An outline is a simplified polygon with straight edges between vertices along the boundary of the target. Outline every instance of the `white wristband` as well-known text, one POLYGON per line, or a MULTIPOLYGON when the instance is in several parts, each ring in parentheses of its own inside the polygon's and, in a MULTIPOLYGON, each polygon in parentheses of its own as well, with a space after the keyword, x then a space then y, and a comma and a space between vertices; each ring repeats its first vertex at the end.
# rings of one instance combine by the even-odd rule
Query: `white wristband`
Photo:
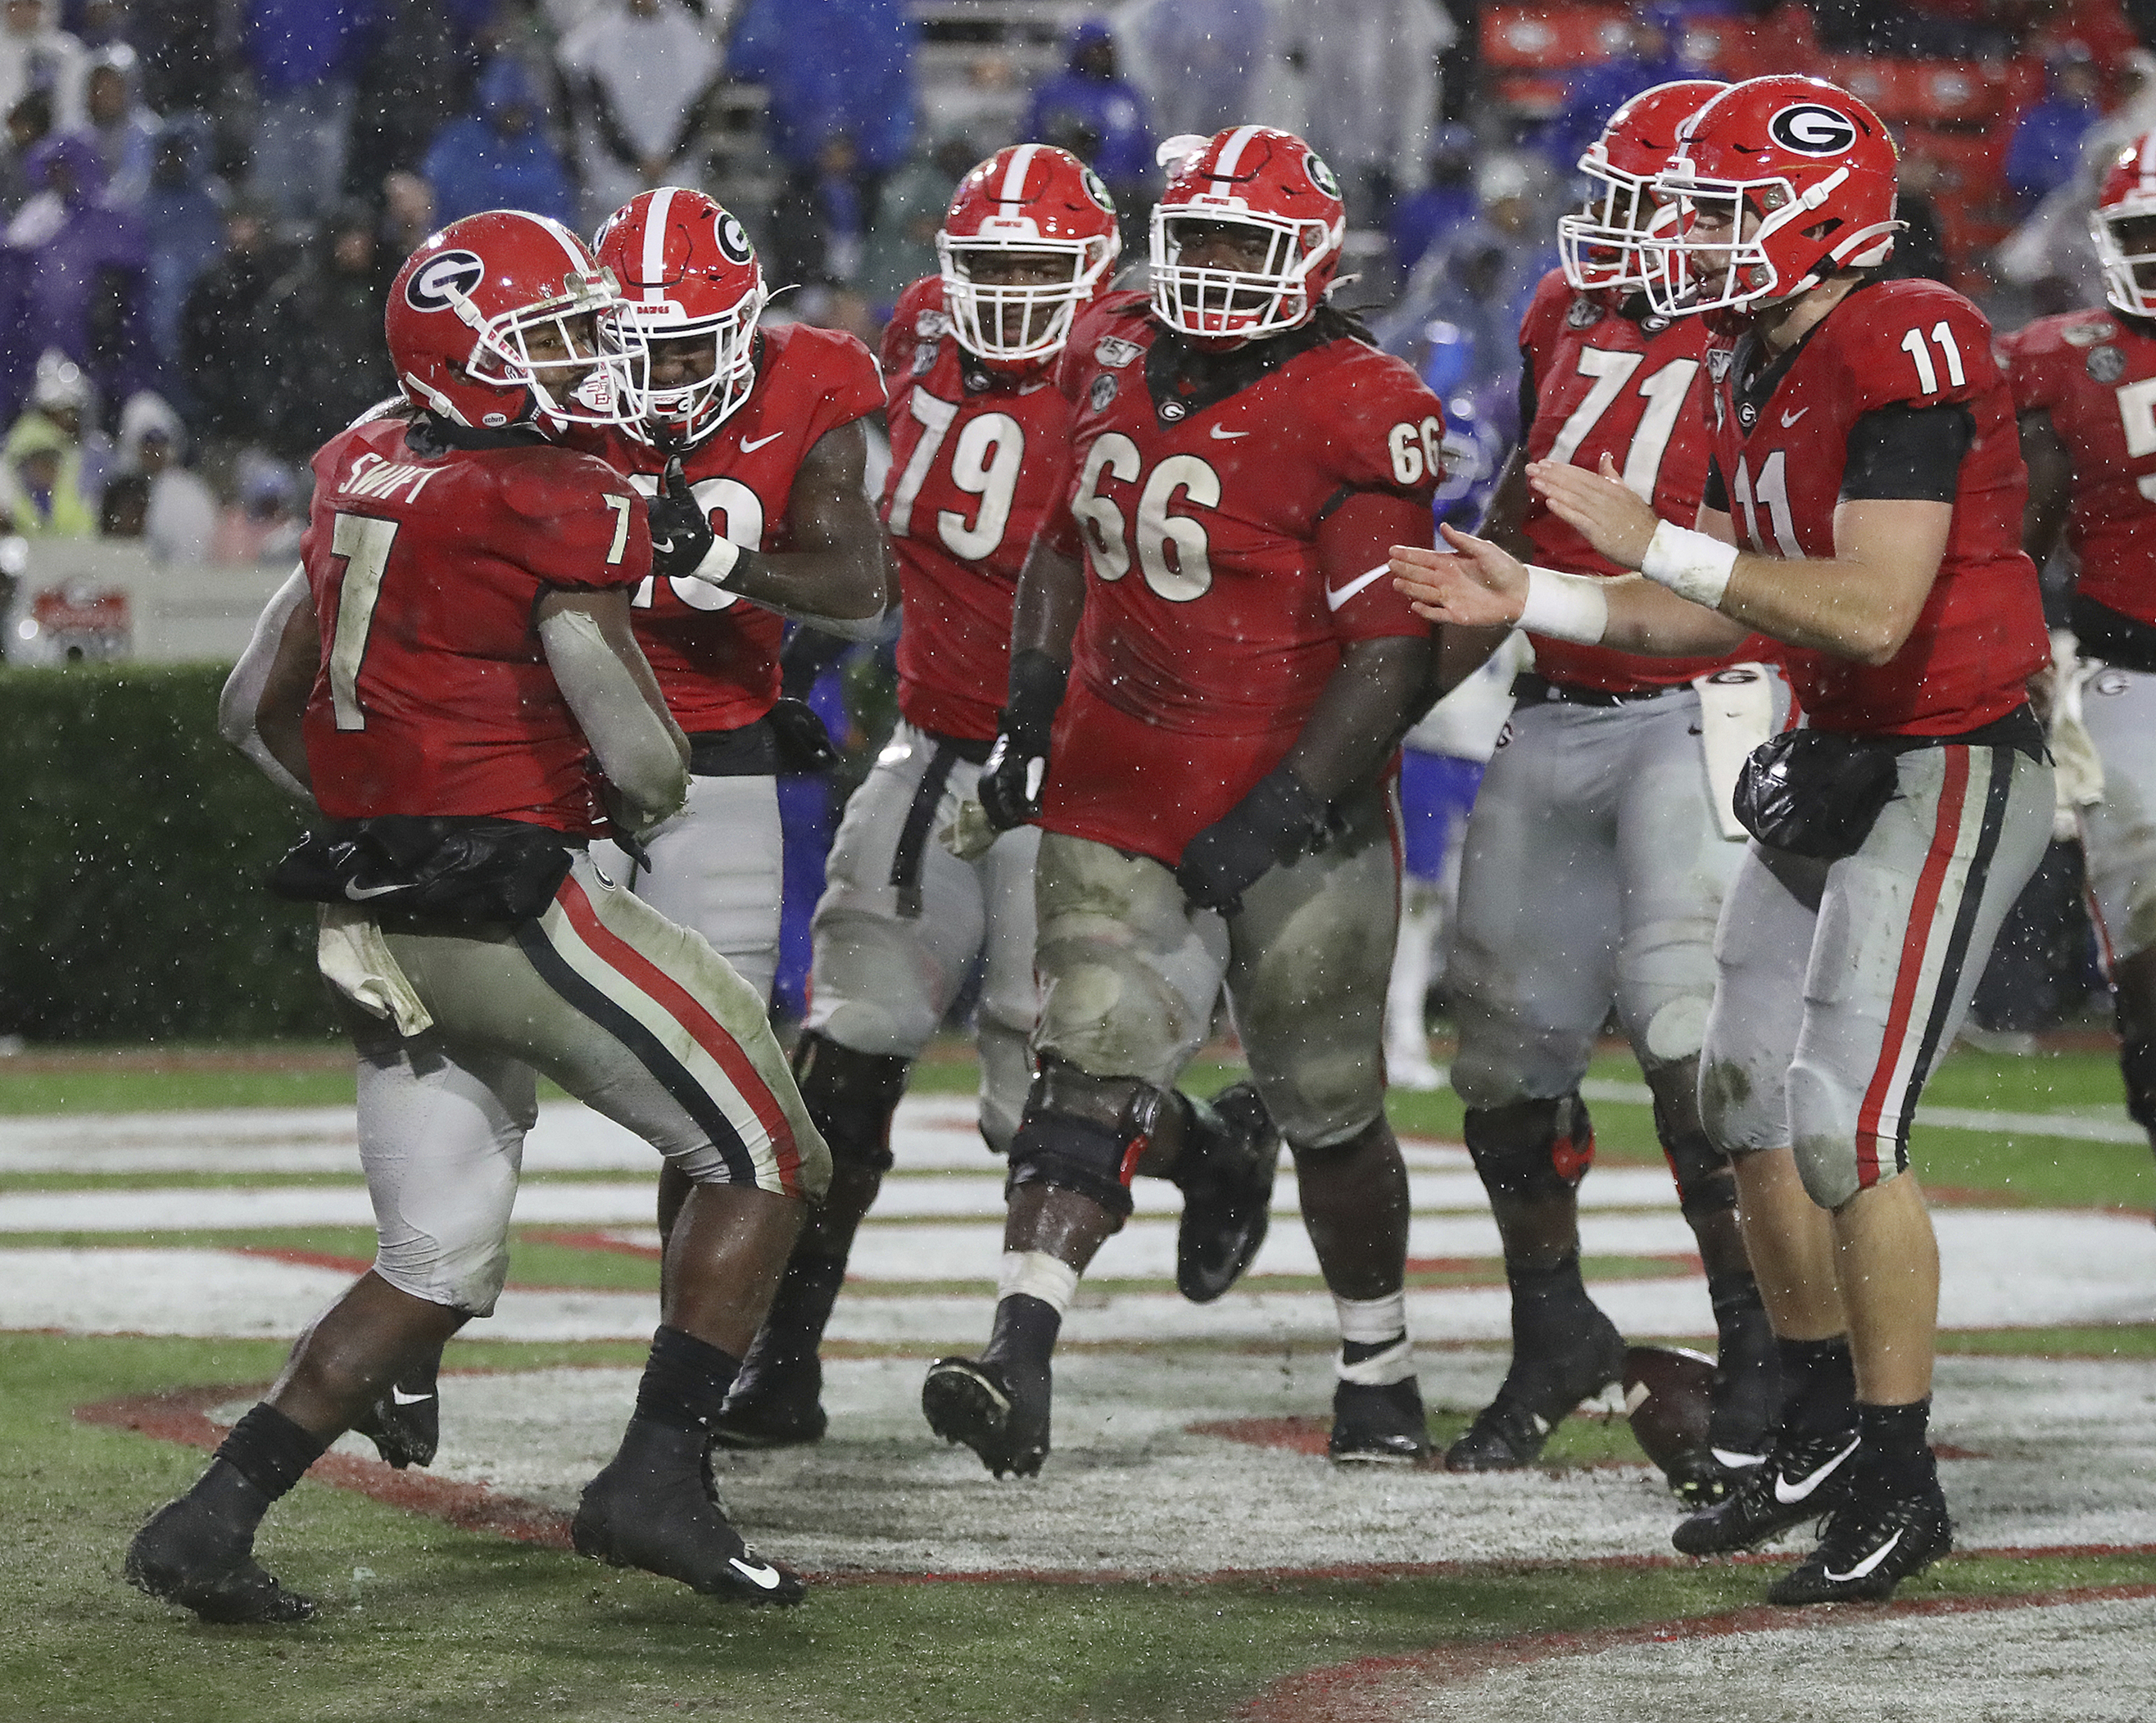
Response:
POLYGON ((719 587, 724 587, 741 555, 741 547, 725 536, 716 536, 708 551, 691 574, 692 577, 719 587))
POLYGON ((1530 633, 1583 644, 1599 644, 1606 632, 1609 614, 1607 594, 1603 579, 1569 574, 1530 564, 1527 568, 1527 592, 1517 625, 1530 633))
POLYGON ((1717 610, 1727 587, 1738 552, 1736 547, 1709 535, 1663 521, 1658 525, 1640 564, 1640 573, 1691 602, 1717 610))

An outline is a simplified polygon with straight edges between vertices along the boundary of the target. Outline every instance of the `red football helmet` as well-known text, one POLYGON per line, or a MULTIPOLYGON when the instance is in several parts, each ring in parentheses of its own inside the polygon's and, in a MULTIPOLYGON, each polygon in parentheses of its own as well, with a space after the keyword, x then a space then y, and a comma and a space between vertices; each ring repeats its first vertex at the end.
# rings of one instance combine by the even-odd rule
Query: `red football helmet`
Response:
POLYGON ((2156 265, 2156 131, 2141 136, 2119 153, 2105 177, 2090 223, 2092 239, 2106 278, 2106 297, 2113 306, 2129 315, 2156 317, 2156 283, 2143 286, 2139 271, 2156 265))
POLYGON ((1152 305, 1163 324, 1206 345, 1231 346, 1299 326, 1316 314, 1338 267, 1344 234, 1344 209, 1332 172, 1301 138, 1272 128, 1247 126, 1224 129, 1208 139, 1178 137, 1160 146, 1159 160, 1170 172, 1165 192, 1153 212, 1150 238, 1152 305), (1237 264, 1183 261, 1186 251, 1217 258, 1222 238, 1249 241, 1248 261, 1237 264))
POLYGON ((650 442, 662 431, 682 444, 702 439, 745 403, 754 384, 754 337, 757 320, 769 297, 755 249, 739 221, 714 199, 692 188, 663 187, 637 196, 608 218, 595 238, 595 254, 622 285, 621 303, 612 321, 634 333, 621 343, 631 353, 627 429, 641 441, 650 442), (655 343, 703 336, 712 345, 710 372, 685 382, 654 383, 655 343))
POLYGON ((618 300, 614 285, 575 234, 552 219, 516 211, 494 210, 461 218, 431 236, 407 259, 392 284, 385 320, 388 345, 405 396, 415 405, 463 425, 495 428, 530 421, 551 435, 569 423, 619 423, 624 380, 619 352, 602 351, 598 320, 618 300))
POLYGON ((1644 289, 1648 269, 1658 266, 1661 253, 1638 242, 1675 226, 1675 207, 1656 203, 1650 187, 1674 153, 1679 125, 1728 85, 1717 79, 1684 79, 1661 85, 1632 97, 1615 112, 1577 163, 1591 186, 1585 208, 1562 218, 1558 227, 1561 260, 1567 280, 1578 291, 1644 289))
POLYGON ((1679 213, 1674 233, 1657 242, 1665 252, 1665 267, 1650 271, 1646 285, 1656 308, 1670 314, 1728 308, 1750 311, 1809 290, 1840 269, 1871 267, 1886 260, 1894 244, 1897 151, 1881 120, 1865 102, 1822 79, 1776 74, 1738 83, 1707 103, 1680 126, 1675 156, 1654 183, 1657 195, 1678 200, 1679 213))
POLYGON ((937 239, 946 304, 960 346, 996 368, 1031 369, 1061 351, 1078 309, 1093 299, 1111 269, 1122 243, 1112 199, 1098 177, 1074 155, 1055 146, 1029 143, 1007 146, 968 172, 960 182, 937 239), (976 279, 977 274, 1005 275, 1014 256, 1041 261, 1060 257, 1065 277, 1047 284, 976 279))

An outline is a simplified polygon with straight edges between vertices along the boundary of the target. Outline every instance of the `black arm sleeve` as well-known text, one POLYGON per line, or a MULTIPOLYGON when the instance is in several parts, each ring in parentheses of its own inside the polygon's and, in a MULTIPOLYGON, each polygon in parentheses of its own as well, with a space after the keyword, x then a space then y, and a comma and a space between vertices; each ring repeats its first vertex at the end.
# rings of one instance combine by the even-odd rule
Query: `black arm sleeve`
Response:
POLYGON ((1525 445, 1535 419, 1538 395, 1532 356, 1523 346, 1521 350, 1522 368, 1519 391, 1519 439, 1522 445, 1525 445))
POLYGON ((1959 464, 1975 438, 1974 415, 1965 403, 1944 403, 1926 407, 1898 403, 1876 408, 1861 416, 1849 432, 1840 500, 1902 500, 1953 503, 1957 492, 1959 464))
POLYGON ((1726 483, 1718 464, 1718 458, 1711 454, 1705 478, 1702 501, 1702 508, 1727 515, 1732 512, 1726 483))

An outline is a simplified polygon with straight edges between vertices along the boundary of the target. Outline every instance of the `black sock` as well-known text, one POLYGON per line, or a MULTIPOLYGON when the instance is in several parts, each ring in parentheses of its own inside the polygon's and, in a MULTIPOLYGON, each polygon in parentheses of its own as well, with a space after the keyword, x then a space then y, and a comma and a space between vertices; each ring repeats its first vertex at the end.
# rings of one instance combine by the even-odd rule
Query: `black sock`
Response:
POLYGON ((1512 1321, 1516 1353, 1522 1345, 1568 1341, 1578 1330, 1580 1315, 1590 1305, 1580 1270, 1580 1256, 1575 1248, 1548 1268, 1524 1269, 1507 1263, 1506 1270, 1512 1302, 1512 1321))
POLYGON ((225 1522, 251 1531, 271 1504, 290 1490, 329 1445, 266 1403, 258 1403, 234 1426, 218 1448, 213 1464, 188 1494, 225 1522))
POLYGON ((983 1356, 1043 1369, 1048 1366, 1060 1332, 1062 1316, 1049 1303, 1025 1293, 1013 1293, 998 1302, 991 1337, 983 1356))
POLYGON ((1935 1474, 1935 1461, 1928 1444, 1928 1426, 1930 1397, 1896 1406, 1858 1403, 1856 1408, 1862 1444, 1859 1459, 1866 1473, 1892 1488, 1903 1491, 1925 1487, 1935 1474))
POLYGON ((706 1437, 739 1368, 739 1361, 732 1355, 681 1330, 662 1325, 654 1333, 646 1368, 639 1387, 635 1418, 706 1437))
POLYGON ((753 1350, 772 1363, 793 1363, 816 1356, 824 1332, 846 1273, 846 1258, 798 1254, 788 1261, 778 1291, 753 1350))
POLYGON ((1763 1305, 1754 1274, 1741 1269, 1708 1276, 1707 1287, 1720 1336, 1726 1342, 1734 1331, 1746 1328, 1755 1316, 1764 1326, 1763 1305))
POLYGON ((1781 1426, 1792 1435, 1823 1436, 1854 1432, 1857 1425, 1853 1362, 1846 1336, 1817 1341, 1778 1340, 1782 1388, 1781 1426))

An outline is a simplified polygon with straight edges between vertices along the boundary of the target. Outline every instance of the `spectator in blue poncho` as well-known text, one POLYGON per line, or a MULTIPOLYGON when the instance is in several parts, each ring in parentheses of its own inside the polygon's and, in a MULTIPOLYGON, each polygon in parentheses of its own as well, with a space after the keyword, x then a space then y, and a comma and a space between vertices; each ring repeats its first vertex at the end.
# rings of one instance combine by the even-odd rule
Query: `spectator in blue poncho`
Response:
POLYGON ((149 249, 145 305, 149 337, 169 376, 177 378, 179 327, 188 292, 224 243, 227 192, 208 169, 208 126, 200 115, 184 115, 165 123, 160 131, 141 212, 149 249))
POLYGON ((242 51, 254 77, 260 105, 254 138, 252 188, 286 218, 311 217, 336 202, 343 183, 356 78, 369 49, 378 20, 376 0, 246 0, 241 33, 242 51))
POLYGON ((824 142, 837 134, 848 137, 865 182, 878 182, 905 162, 915 123, 912 76, 915 28, 903 0, 747 0, 737 23, 726 63, 730 77, 762 83, 769 90, 772 146, 788 170, 813 174, 824 142))
POLYGON ((1664 83, 1697 75, 1680 54, 1684 8, 1678 3, 1636 5, 1621 50, 1609 61, 1588 68, 1571 79, 1563 106, 1547 126, 1542 145, 1559 175, 1570 176, 1585 148, 1598 137, 1610 116, 1631 96, 1664 83))
POLYGON ((136 90, 136 57, 131 49, 122 44, 91 56, 85 85, 86 131, 98 151, 107 177, 107 199, 131 207, 139 206, 147 192, 162 123, 141 102, 136 90))
POLYGON ((1066 69, 1045 81, 1036 89, 1024 125, 1024 137, 1065 148, 1091 165, 1107 185, 1121 208, 1133 209, 1144 196, 1153 173, 1153 142, 1142 95, 1120 74, 1116 40, 1107 21, 1096 18, 1082 21, 1072 34, 1066 69))
POLYGON ((1410 273, 1430 247, 1476 218, 1479 205, 1474 186, 1474 166, 1478 141, 1471 127, 1456 123, 1441 126, 1430 159, 1428 183, 1396 203, 1388 229, 1394 249, 1395 264, 1404 276, 1410 273))
POLYGON ((475 91, 475 112, 445 126, 426 156, 420 175, 434 189, 436 221, 444 223, 481 209, 516 208, 575 223, 575 193, 564 163, 547 135, 539 93, 524 64, 507 54, 493 59, 483 73, 475 91))
POLYGON ((2100 74, 2087 49, 2079 43, 2070 43, 2051 59, 2047 68, 2046 95, 2025 114, 2015 129, 2006 158, 2005 172, 2008 183, 2024 208, 2031 207, 2074 177, 2084 140, 2099 118, 2100 74))

